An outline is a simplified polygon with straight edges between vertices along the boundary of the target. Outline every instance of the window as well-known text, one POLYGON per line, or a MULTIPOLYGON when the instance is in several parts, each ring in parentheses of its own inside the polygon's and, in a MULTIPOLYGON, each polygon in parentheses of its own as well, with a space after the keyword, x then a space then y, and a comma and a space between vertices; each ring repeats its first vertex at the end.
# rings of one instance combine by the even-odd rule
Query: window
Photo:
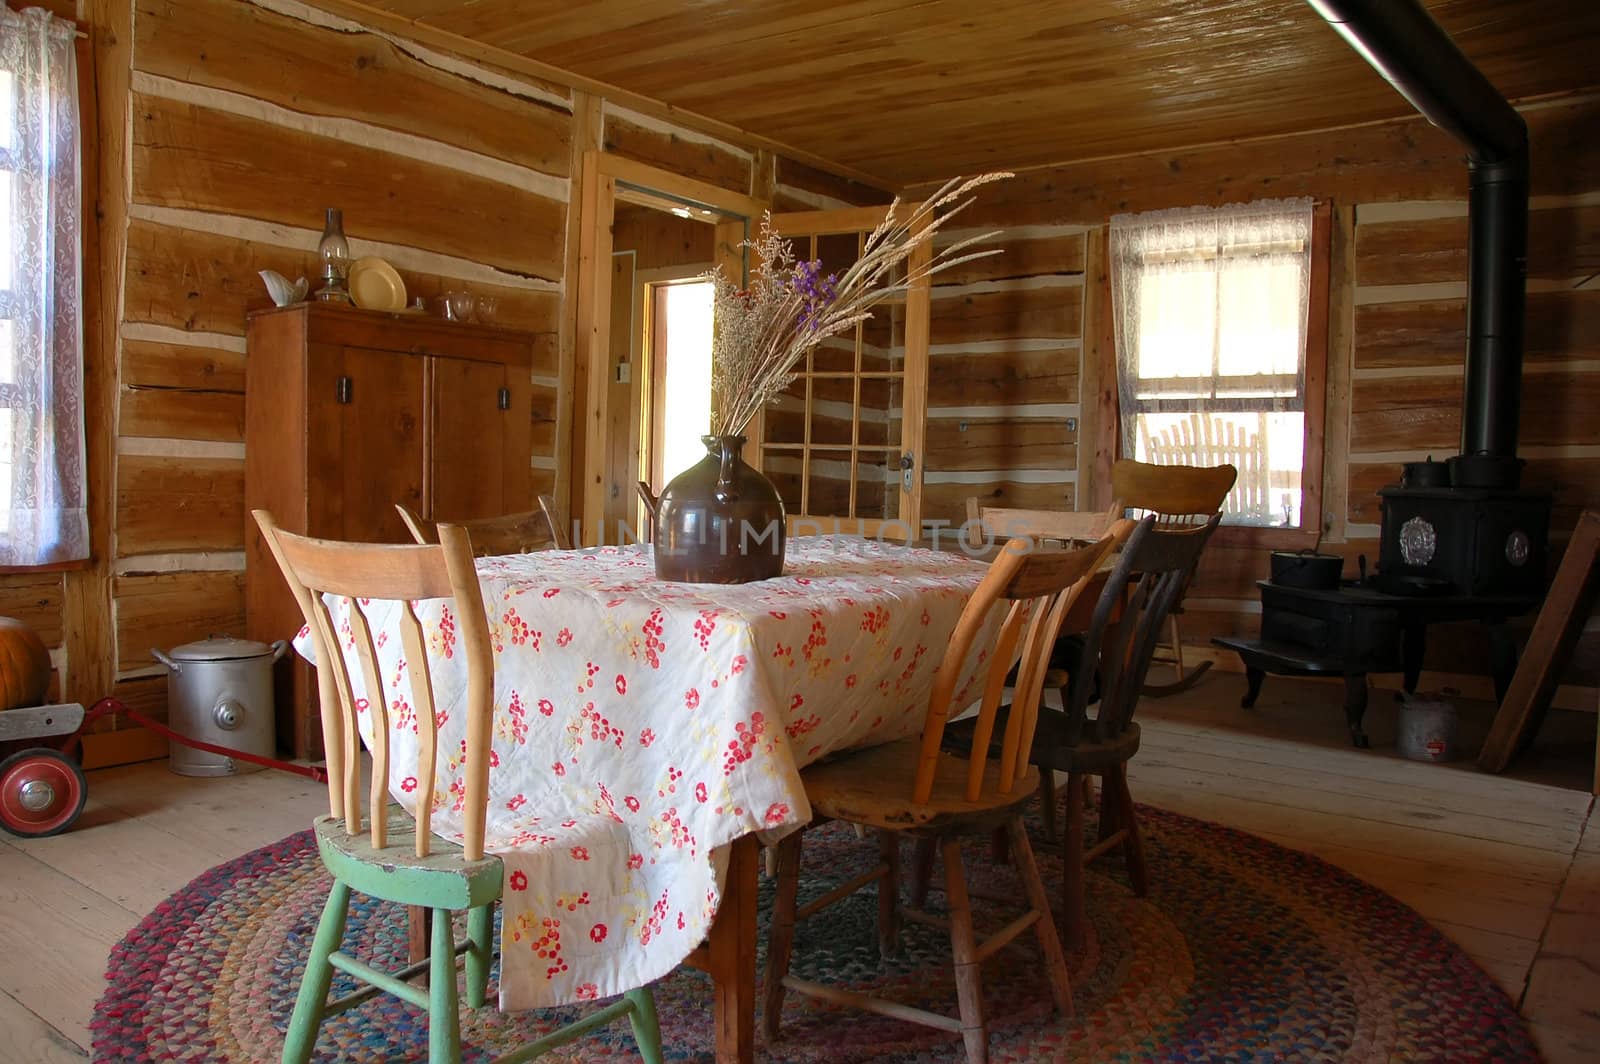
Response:
POLYGON ((1301 199, 1115 216, 1108 231, 1123 454, 1156 464, 1235 465, 1240 477, 1224 506, 1224 524, 1300 529, 1317 527, 1319 516, 1321 381, 1325 343, 1326 255, 1313 255, 1319 227, 1313 200, 1301 199), (1320 287, 1321 312, 1314 310, 1313 289, 1320 287))
POLYGON ((74 25, 36 8, 18 12, 0 8, 0 566, 40 566, 80 560, 88 557, 82 366, 79 118, 74 25))

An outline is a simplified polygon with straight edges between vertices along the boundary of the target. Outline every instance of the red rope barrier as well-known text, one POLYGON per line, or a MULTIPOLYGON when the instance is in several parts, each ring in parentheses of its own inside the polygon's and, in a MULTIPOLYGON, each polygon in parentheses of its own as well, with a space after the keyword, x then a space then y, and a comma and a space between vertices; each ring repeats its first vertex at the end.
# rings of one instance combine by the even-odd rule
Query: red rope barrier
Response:
POLYGON ((184 746, 254 764, 307 777, 317 782, 327 782, 328 776, 324 767, 303 765, 232 749, 198 740, 178 733, 113 697, 99 699, 87 712, 82 725, 63 747, 63 753, 73 754, 82 736, 92 723, 108 715, 123 714, 142 726, 184 746))

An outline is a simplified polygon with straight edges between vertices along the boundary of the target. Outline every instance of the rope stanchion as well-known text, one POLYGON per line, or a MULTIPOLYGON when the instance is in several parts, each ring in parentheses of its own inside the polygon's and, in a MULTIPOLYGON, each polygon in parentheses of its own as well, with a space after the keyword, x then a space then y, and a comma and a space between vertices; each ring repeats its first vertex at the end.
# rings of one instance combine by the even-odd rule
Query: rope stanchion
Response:
POLYGON ((205 742, 177 733, 162 723, 154 720, 116 698, 108 696, 99 700, 88 710, 78 731, 71 736, 62 748, 64 754, 75 755, 82 736, 95 721, 107 716, 124 715, 138 724, 172 741, 191 748, 306 777, 314 781, 325 783, 329 779, 326 770, 320 766, 304 765, 237 750, 205 742))

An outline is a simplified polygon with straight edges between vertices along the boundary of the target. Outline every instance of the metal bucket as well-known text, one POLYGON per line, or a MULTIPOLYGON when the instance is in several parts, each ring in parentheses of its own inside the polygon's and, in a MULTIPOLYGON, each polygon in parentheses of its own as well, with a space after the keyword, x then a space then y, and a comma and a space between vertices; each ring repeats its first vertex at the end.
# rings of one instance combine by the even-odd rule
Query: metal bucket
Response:
POLYGON ((1406 699, 1399 712, 1397 746, 1402 755, 1412 760, 1436 762, 1452 761, 1457 756, 1456 741, 1458 720, 1455 707, 1450 702, 1413 699, 1406 699))
MULTIPOLYGON (((264 757, 275 756, 275 741, 272 666, 287 650, 288 642, 281 640, 269 645, 255 641, 223 637, 214 637, 175 648, 168 654, 154 649, 151 654, 169 668, 169 728, 188 738, 264 757)), ((168 764, 174 773, 191 776, 224 776, 254 771, 264 767, 171 742, 168 764)))

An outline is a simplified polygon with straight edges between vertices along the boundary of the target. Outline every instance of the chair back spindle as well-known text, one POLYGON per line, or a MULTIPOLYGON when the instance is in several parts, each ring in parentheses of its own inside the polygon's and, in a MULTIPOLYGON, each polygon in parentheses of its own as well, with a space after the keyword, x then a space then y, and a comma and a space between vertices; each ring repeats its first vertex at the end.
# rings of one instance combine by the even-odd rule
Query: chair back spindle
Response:
POLYGON ((253 513, 305 616, 315 647, 329 768, 330 809, 352 835, 363 831, 359 715, 363 709, 369 716, 373 765, 368 799, 371 843, 377 850, 388 846, 386 809, 392 757, 391 728, 401 695, 408 690, 417 730, 416 855, 428 857, 439 756, 437 705, 425 631, 416 611, 419 601, 445 598, 455 626, 456 653, 464 657, 467 673, 463 859, 482 859, 486 816, 489 749, 493 710, 493 663, 487 617, 474 564, 471 538, 460 525, 437 525, 438 543, 413 546, 346 543, 300 536, 280 530, 267 510, 253 513), (406 667, 404 683, 385 684, 370 615, 377 603, 393 603, 399 607, 398 629, 406 667), (343 640, 328 604, 328 596, 342 600, 348 630, 343 640), (358 705, 349 663, 352 656, 358 665, 366 704, 358 705))
POLYGON ((932 795, 945 727, 952 713, 967 707, 951 705, 966 662, 991 611, 999 603, 1009 604, 993 644, 988 649, 981 701, 965 779, 965 800, 976 802, 982 797, 988 771, 987 760, 1008 673, 1020 654, 1021 665, 1002 739, 995 785, 998 794, 1009 794, 1030 770, 1027 757, 1037 725, 1040 698, 1051 651, 1062 622, 1106 558, 1134 529, 1133 521, 1117 521, 1098 542, 1075 550, 1046 550, 1024 537, 1008 540, 964 608, 937 673, 924 722, 912 800, 925 805, 932 795))

